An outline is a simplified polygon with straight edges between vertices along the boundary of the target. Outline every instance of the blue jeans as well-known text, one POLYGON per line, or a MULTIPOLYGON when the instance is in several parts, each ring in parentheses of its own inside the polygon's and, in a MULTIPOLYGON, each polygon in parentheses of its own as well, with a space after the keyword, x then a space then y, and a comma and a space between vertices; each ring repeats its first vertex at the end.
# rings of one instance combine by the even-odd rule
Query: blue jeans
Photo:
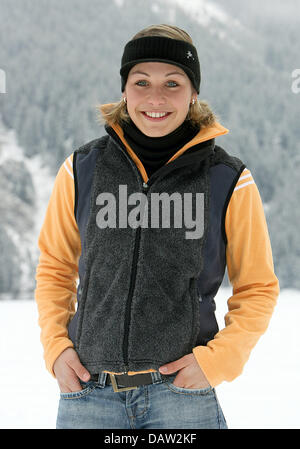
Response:
POLYGON ((93 381, 85 383, 82 382, 83 390, 78 392, 66 393, 61 393, 59 404, 56 427, 58 429, 178 429, 227 429, 227 425, 215 392, 214 388, 194 389, 179 388, 172 383, 177 375, 163 376, 159 372, 151 373, 154 384, 140 386, 135 390, 114 393, 112 385, 105 385, 107 373, 101 373, 97 382, 93 381))

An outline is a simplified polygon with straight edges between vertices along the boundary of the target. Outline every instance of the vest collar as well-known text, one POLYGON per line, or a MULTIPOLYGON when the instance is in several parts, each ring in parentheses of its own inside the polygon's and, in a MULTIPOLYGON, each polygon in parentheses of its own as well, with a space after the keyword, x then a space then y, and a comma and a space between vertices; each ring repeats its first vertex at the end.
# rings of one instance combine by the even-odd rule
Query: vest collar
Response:
MULTIPOLYGON (((206 141, 212 140, 219 136, 227 134, 230 131, 218 122, 215 122, 212 126, 201 128, 194 138, 192 139, 180 149, 167 161, 166 165, 178 158, 187 150, 193 146, 197 145, 206 141)), ((148 176, 144 167, 142 163, 130 146, 126 140, 122 129, 120 125, 107 123, 106 126, 106 131, 108 126, 111 127, 123 144, 133 161, 134 161, 142 176, 144 181, 147 182, 148 180, 148 176)), ((105 104, 100 106, 102 111, 111 106, 111 104, 105 104)), ((193 155, 193 160, 196 155, 198 152, 193 155)), ((199 157, 201 154, 201 150, 199 150, 199 157)))

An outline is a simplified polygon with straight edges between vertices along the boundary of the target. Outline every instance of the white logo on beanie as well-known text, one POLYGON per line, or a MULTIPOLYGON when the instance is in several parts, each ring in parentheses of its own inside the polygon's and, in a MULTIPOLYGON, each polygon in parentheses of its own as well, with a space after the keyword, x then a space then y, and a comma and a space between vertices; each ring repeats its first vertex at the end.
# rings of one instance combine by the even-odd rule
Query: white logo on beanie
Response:
POLYGON ((192 58, 194 61, 194 59, 193 55, 191 51, 187 51, 187 59, 192 58))

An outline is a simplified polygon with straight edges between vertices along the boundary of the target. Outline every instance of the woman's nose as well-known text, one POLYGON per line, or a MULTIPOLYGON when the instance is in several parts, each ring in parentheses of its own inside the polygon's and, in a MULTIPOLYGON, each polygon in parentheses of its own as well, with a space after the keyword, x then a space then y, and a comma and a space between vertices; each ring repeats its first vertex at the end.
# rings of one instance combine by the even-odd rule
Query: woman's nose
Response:
POLYGON ((162 105, 166 103, 166 99, 161 90, 162 89, 153 89, 148 95, 147 99, 148 103, 154 106, 157 106, 162 105))

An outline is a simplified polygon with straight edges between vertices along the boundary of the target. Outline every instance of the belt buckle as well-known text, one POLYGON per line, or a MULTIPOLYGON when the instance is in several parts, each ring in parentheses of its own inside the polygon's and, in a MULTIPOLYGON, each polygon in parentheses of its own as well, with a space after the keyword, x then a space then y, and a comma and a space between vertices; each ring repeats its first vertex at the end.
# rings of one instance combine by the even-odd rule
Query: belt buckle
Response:
POLYGON ((119 387, 115 378, 115 375, 109 373, 109 374, 113 388, 114 392, 119 392, 133 390, 138 388, 137 386, 127 387, 119 387))

